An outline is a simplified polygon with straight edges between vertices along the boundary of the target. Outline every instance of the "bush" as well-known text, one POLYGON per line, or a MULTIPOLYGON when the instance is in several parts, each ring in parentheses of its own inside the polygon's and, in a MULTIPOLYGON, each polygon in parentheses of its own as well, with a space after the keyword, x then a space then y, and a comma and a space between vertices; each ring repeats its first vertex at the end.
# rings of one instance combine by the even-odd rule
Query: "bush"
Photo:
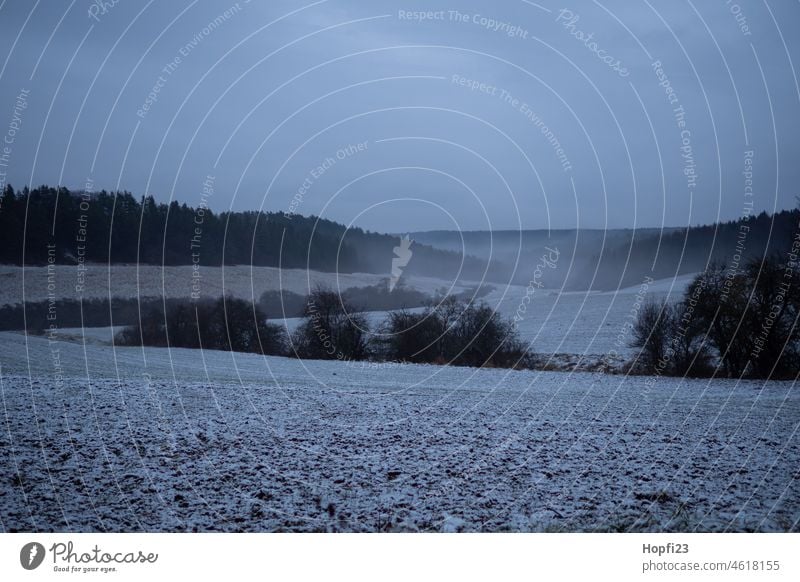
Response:
POLYGON ((184 301, 169 303, 165 312, 157 309, 151 310, 136 325, 126 328, 117 335, 116 342, 122 345, 142 345, 160 347, 198 348, 278 355, 284 354, 286 350, 285 334, 281 326, 266 323, 266 318, 262 312, 247 301, 230 297, 196 302, 184 301))
POLYGON ((729 377, 780 378, 795 378, 800 367, 800 273, 792 266, 782 262, 777 255, 761 261, 750 261, 740 272, 733 272, 721 266, 701 275, 693 285, 693 290, 701 299, 701 308, 697 313, 700 323, 708 329, 710 340, 718 355, 722 373, 729 377))
POLYGON ((796 379, 800 366, 800 275, 794 267, 781 261, 779 257, 773 256, 760 261, 751 261, 740 271, 728 269, 723 265, 714 265, 694 279, 687 289, 682 302, 674 305, 648 303, 641 309, 634 327, 634 339, 631 345, 640 349, 635 369, 647 373, 684 376, 704 376, 719 373, 728 377, 774 378, 796 379))
POLYGON ((743 375, 752 346, 745 330, 740 328, 744 322, 742 318, 748 307, 752 282, 742 273, 736 273, 728 269, 723 265, 713 264, 707 270, 696 277, 686 290, 684 301, 694 304, 693 318, 697 326, 703 329, 714 352, 716 365, 725 377, 739 377, 743 375))
POLYGON ((630 346, 639 349, 636 365, 642 371, 648 373, 654 373, 661 362, 665 362, 667 346, 674 323, 671 307, 668 303, 659 303, 648 301, 641 306, 632 330, 633 336, 630 346))
MULTIPOLYGON (((42 333, 52 324, 57 324, 59 328, 76 327, 98 327, 131 325, 137 322, 141 310, 147 311, 163 306, 163 299, 154 297, 114 298, 110 300, 106 298, 89 298, 81 300, 66 298, 58 298, 54 304, 47 300, 0 306, 0 330, 25 330, 27 325, 27 333, 42 333), (54 322, 50 319, 53 308, 57 317, 54 322)), ((168 304, 176 300, 169 299, 168 304)))
POLYGON ((278 319, 300 317, 304 314, 305 308, 307 304, 307 299, 305 296, 285 290, 268 290, 261 294, 258 304, 258 306, 268 319, 278 319))

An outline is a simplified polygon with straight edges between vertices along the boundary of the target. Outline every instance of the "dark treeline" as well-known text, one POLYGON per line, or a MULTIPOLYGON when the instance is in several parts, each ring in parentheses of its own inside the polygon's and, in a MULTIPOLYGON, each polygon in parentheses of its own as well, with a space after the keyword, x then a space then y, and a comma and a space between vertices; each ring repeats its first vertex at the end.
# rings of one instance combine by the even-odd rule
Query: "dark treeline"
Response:
POLYGON ((420 312, 398 311, 390 313, 382 328, 381 343, 384 358, 395 361, 443 364, 476 367, 529 368, 534 366, 533 354, 529 354, 519 338, 511 321, 501 317, 490 307, 483 303, 466 302, 453 297, 447 297, 427 307, 420 312))
POLYGON ((797 379, 800 371, 800 248, 800 241, 789 254, 774 255, 764 260, 751 260, 740 270, 716 264, 696 277, 686 290, 682 301, 675 304, 649 302, 640 309, 633 331, 634 339, 632 346, 640 349, 632 371, 655 375, 776 379, 797 379))
MULTIPOLYGON (((390 271, 398 238, 344 226, 328 220, 276 212, 214 212, 202 206, 196 208, 176 202, 158 203, 151 197, 135 198, 131 193, 101 191, 90 194, 45 186, 17 191, 8 185, 0 197, 0 263, 21 265, 23 261, 30 265, 41 265, 50 260, 64 264, 74 264, 80 261, 106 263, 132 263, 178 265, 196 264, 212 266, 241 264, 290 268, 308 268, 320 271, 386 273, 390 271)), ((441 250, 415 243, 412 247, 414 255, 404 273, 452 279, 461 271, 460 276, 467 279, 483 279, 485 261, 467 257, 462 268, 462 257, 459 253, 441 250)))

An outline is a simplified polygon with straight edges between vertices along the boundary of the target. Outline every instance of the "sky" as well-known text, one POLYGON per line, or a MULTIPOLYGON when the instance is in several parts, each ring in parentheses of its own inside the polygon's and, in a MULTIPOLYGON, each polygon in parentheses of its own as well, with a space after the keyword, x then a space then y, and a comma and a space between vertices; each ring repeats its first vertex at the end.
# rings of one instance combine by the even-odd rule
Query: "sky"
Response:
POLYGON ((0 6, 0 185, 62 185, 74 189, 121 190, 220 211, 261 209, 319 216, 379 232, 556 228, 634 228, 702 224, 796 206, 800 188, 800 91, 795 64, 800 67, 800 2, 644 0, 541 2, 331 0, 250 2, 89 0, 54 2, 4 0, 0 6))

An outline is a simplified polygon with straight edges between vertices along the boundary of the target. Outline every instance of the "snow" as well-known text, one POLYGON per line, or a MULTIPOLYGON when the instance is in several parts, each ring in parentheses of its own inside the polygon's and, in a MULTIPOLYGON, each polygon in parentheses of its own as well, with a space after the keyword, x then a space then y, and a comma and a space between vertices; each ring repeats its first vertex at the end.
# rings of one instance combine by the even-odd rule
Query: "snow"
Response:
POLYGON ((405 365, 368 366, 205 351, 110 347, 80 340, 58 341, 15 333, 0 333, 0 462, 5 469, 0 486, 0 527, 5 531, 614 531, 797 530, 800 519, 800 452, 797 439, 800 399, 793 383, 683 380, 595 374, 494 370, 405 365))

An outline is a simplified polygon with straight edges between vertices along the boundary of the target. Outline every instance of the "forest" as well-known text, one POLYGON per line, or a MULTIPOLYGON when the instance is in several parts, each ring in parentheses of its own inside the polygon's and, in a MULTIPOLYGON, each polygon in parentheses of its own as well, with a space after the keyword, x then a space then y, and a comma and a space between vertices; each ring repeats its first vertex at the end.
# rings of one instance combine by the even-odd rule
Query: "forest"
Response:
POLYGON ((630 371, 655 376, 752 378, 796 380, 800 371, 800 273, 798 259, 800 248, 800 233, 789 253, 782 255, 777 253, 763 259, 748 260, 745 265, 732 269, 728 265, 717 263, 696 276, 687 288, 681 301, 673 303, 649 301, 639 312, 634 326, 632 346, 638 349, 638 355, 631 364, 630 371))

